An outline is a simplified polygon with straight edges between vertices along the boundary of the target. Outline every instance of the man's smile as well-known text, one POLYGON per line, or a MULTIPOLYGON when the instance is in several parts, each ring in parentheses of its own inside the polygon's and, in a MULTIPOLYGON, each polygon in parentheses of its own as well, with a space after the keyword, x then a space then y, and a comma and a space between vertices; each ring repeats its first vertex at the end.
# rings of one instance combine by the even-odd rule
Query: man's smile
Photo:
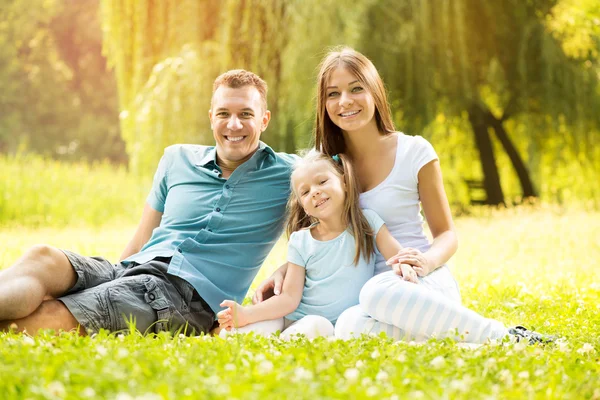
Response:
POLYGON ((225 136, 226 140, 230 142, 239 142, 245 139, 248 136, 225 136))

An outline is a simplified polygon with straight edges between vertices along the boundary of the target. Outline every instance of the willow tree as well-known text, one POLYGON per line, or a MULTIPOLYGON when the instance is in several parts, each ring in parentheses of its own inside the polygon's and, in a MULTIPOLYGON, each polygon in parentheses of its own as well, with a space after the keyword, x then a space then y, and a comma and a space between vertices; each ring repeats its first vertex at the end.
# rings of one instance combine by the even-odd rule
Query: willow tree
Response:
POLYGON ((342 11, 335 3, 312 0, 167 0, 103 0, 102 7, 105 52, 116 72, 119 88, 122 134, 125 139, 132 169, 141 173, 151 172, 164 147, 175 142, 211 143, 211 135, 207 118, 212 82, 218 74, 233 68, 245 68, 260 74, 269 84, 268 102, 273 118, 264 138, 277 149, 294 151, 297 145, 307 145, 312 123, 312 106, 315 68, 326 46, 338 44, 341 38, 351 45, 358 41, 359 18, 371 0, 360 2, 350 11, 342 11))
MULTIPOLYGON (((544 24, 556 2, 551 0, 487 2, 476 0, 444 0, 434 3, 416 0, 401 2, 388 0, 375 3, 368 13, 363 45, 367 53, 381 69, 392 95, 403 110, 403 118, 411 129, 418 131, 435 118, 439 105, 443 102, 443 112, 456 115, 467 113, 479 154, 488 204, 499 204, 505 202, 490 132, 493 132, 509 158, 519 179, 524 197, 537 196, 536 191, 525 163, 507 130, 507 122, 523 115, 530 117, 549 116, 554 120, 561 118, 573 126, 598 126, 599 101, 597 76, 564 53, 560 42, 548 32, 544 24), (393 21, 385 25, 381 21, 393 21)), ((539 141, 543 141, 546 129, 541 128, 528 134, 539 141)), ((585 141, 585 129, 578 129, 573 132, 585 141)))

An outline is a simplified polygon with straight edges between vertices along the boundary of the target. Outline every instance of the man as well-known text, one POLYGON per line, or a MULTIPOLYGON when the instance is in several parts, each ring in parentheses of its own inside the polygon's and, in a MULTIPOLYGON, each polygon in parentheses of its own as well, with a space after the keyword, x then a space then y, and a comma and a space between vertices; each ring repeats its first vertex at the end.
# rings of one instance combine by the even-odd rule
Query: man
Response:
POLYGON ((114 331, 128 328, 128 320, 134 320, 136 328, 142 332, 184 328, 188 334, 210 331, 221 301, 228 298, 241 301, 269 251, 281 235, 286 204, 289 193, 289 178, 294 156, 277 153, 260 141, 261 134, 267 127, 271 116, 266 103, 267 84, 252 72, 234 69, 218 77, 214 83, 209 116, 216 146, 177 145, 168 147, 160 162, 137 230, 121 256, 121 262, 114 265, 104 258, 83 256, 46 245, 35 246, 12 266, 0 273, 0 330, 15 329, 35 333, 40 329, 69 330, 78 328, 80 334, 97 331, 102 328, 114 331))

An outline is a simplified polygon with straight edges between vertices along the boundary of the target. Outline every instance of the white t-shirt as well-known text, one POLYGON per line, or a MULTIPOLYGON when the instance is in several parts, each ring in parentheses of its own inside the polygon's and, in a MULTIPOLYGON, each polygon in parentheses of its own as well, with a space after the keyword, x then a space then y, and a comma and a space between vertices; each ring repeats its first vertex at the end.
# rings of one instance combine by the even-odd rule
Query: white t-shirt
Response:
MULTIPOLYGON (((376 187, 359 195, 361 208, 370 209, 374 211, 382 218, 392 235, 402 246, 416 248, 423 252, 429 249, 430 243, 424 232, 423 225, 423 219, 420 213, 420 200, 418 190, 418 173, 422 167, 433 160, 438 159, 436 152, 428 141, 420 136, 409 136, 402 133, 397 133, 398 143, 394 165, 388 176, 376 187)), ((375 269, 375 274, 391 270, 385 264, 385 260, 381 254, 377 254, 375 269)))

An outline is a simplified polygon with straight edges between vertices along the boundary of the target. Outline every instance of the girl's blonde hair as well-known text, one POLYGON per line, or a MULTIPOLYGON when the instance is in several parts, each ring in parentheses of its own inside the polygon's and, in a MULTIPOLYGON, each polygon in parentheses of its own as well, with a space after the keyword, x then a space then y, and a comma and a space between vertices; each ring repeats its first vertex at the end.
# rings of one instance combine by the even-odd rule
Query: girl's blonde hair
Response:
MULTIPOLYGON (((312 164, 316 162, 323 161, 334 171, 336 175, 343 178, 346 186, 346 193, 343 216, 345 225, 349 227, 356 243, 356 250, 353 264, 357 264, 362 254, 368 262, 375 250, 374 241, 374 233, 368 221, 362 212, 359 206, 359 198, 360 190, 358 180, 354 172, 353 166, 350 160, 346 155, 342 154, 337 155, 339 162, 321 152, 312 149, 305 157, 294 166, 294 171, 296 171, 304 166, 312 164)), ((309 227, 313 224, 318 222, 318 219, 310 216, 306 213, 300 202, 298 195, 292 186, 292 191, 287 205, 288 217, 286 232, 289 237, 292 233, 301 229, 309 227)))
POLYGON ((373 96, 375 108, 375 118, 378 130, 381 135, 387 135, 395 132, 395 129, 384 84, 377 70, 371 61, 361 53, 349 47, 339 47, 331 50, 321 62, 317 80, 316 114, 314 132, 315 148, 329 155, 344 153, 346 149, 344 137, 341 129, 331 121, 326 109, 327 89, 328 82, 333 72, 339 68, 344 68, 354 75, 358 80, 373 96))

